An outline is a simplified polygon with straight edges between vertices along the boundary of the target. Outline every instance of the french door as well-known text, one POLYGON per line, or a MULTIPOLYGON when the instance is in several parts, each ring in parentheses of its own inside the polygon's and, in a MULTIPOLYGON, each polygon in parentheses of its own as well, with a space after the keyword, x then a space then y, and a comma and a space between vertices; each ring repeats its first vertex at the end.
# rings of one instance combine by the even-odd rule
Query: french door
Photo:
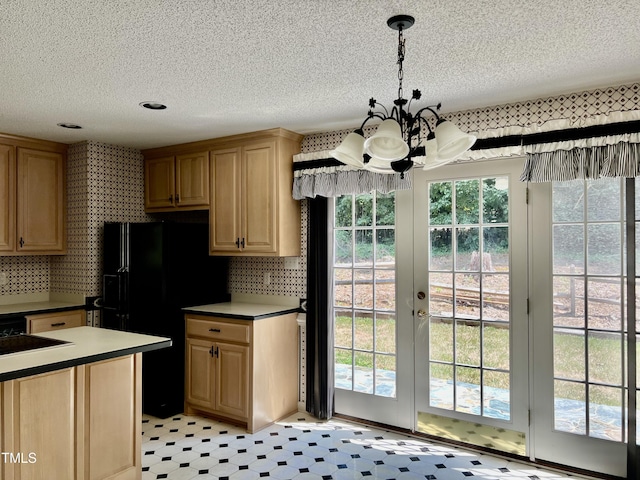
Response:
POLYGON ((411 270, 413 250, 412 237, 406 233, 411 231, 413 205, 410 191, 386 193, 374 193, 342 196, 331 200, 332 221, 329 240, 332 278, 331 293, 331 308, 334 324, 334 350, 335 408, 338 413, 409 429, 413 428, 413 348, 412 279, 411 270))
POLYGON ((531 312, 533 355, 532 435, 531 454, 537 458, 622 477, 626 476, 627 433, 626 319, 625 198, 624 179, 615 178, 593 180, 534 184, 530 187, 532 204, 530 226, 532 242, 531 257, 531 297, 535 302, 531 312))
POLYGON ((416 404, 418 430, 484 446, 499 442, 501 449, 524 455, 528 428, 529 397, 528 392, 527 241, 526 185, 517 180, 522 170, 522 160, 504 160, 444 167, 431 171, 416 171, 414 178, 414 268, 416 404))
POLYGON ((507 159, 441 167, 430 171, 414 170, 413 191, 343 197, 335 200, 331 243, 334 249, 332 304, 336 329, 336 411, 523 456, 622 477, 626 476, 627 362, 625 318, 626 300, 624 198, 624 181, 617 179, 529 185, 519 181, 523 159, 507 159))

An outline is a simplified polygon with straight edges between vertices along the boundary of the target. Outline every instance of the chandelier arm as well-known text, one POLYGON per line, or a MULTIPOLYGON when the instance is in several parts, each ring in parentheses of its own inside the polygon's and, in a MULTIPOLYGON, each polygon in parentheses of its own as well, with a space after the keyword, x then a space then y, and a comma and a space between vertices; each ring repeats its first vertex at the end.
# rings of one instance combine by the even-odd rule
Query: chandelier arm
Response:
POLYGON ((423 113, 425 110, 429 110, 435 117, 437 122, 438 121, 440 120, 440 116, 437 114, 436 110, 440 108, 438 104, 438 106, 431 106, 424 107, 417 112, 416 115, 421 117, 422 111, 423 113), (434 111, 434 107, 437 109, 434 111))
POLYGON ((360 128, 355 131, 355 133, 357 133, 363 136, 364 136, 364 128, 367 123, 372 119, 374 118, 378 118, 384 121, 384 120, 388 118, 383 116, 379 113, 371 113, 363 122, 360 127, 360 128))
MULTIPOLYGON (((376 101, 373 104, 373 106, 370 102, 370 107, 373 108, 376 106, 380 107, 384 112, 385 118, 390 118, 389 115, 389 113, 386 107, 382 104, 376 101)), ((372 113, 371 109, 370 111, 370 115, 372 113)))

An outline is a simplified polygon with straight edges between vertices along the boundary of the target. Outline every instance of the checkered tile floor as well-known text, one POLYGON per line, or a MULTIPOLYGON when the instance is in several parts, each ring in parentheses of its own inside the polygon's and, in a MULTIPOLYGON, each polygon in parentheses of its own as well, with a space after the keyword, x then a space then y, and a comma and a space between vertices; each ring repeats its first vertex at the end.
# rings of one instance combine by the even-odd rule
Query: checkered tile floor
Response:
POLYGON ((388 479, 469 480, 469 476, 481 479, 511 479, 538 480, 565 479, 569 476, 510 460, 483 454, 479 454, 397 433, 381 430, 336 419, 326 422, 318 421, 306 414, 298 413, 285 420, 253 434, 249 434, 243 429, 217 421, 194 416, 178 416, 166 419, 143 416, 142 480, 168 479, 177 480, 229 479, 233 480, 269 478, 278 479, 316 479, 323 480, 356 479, 388 479))

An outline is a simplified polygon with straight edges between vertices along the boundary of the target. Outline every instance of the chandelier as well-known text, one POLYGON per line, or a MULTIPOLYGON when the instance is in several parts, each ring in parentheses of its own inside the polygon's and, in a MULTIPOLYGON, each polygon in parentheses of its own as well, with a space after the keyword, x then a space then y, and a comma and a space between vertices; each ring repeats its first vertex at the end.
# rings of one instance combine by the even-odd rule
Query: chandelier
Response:
POLYGON ((414 114, 410 113, 411 104, 422 97, 420 90, 413 90, 410 100, 403 98, 403 65, 405 50, 403 31, 414 24, 414 18, 407 15, 398 15, 388 19, 387 24, 390 28, 398 31, 398 98, 393 102, 394 106, 390 111, 372 97, 369 101, 370 109, 360 128, 348 134, 339 146, 331 152, 331 156, 344 164, 380 173, 400 173, 403 178, 405 172, 414 166, 414 159, 426 170, 446 164, 454 160, 470 149, 476 140, 475 136, 464 133, 456 125, 439 117, 440 104, 421 108, 414 114), (365 140, 364 133, 364 126, 374 118, 382 121, 373 135, 365 140), (423 114, 435 116, 435 125, 433 129, 423 114))

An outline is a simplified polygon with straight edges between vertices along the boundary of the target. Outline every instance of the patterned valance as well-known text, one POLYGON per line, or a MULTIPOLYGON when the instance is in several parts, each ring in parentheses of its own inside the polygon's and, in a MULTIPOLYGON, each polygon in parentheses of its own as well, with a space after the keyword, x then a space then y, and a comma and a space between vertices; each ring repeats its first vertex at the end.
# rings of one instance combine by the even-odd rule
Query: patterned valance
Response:
POLYGON ((406 190, 412 188, 411 172, 406 172, 403 179, 400 174, 382 174, 347 166, 331 157, 330 150, 298 154, 294 156, 294 168, 293 195, 294 199, 313 198, 317 196, 330 197, 336 197, 340 195, 366 193, 374 190, 384 193, 399 190, 406 190))
MULTIPOLYGON (((520 180, 535 182, 559 181, 582 178, 598 178, 604 176, 638 176, 640 157, 640 110, 614 112, 573 121, 567 119, 552 120, 538 125, 524 126, 512 126, 471 133, 478 138, 474 146, 455 161, 460 163, 484 159, 527 156, 527 161, 520 180)), ((411 172, 406 172, 403 179, 400 174, 380 174, 347 166, 332 158, 328 149, 315 152, 294 155, 294 174, 293 197, 299 199, 318 196, 332 197, 347 194, 363 193, 375 190, 385 193, 412 188, 411 172)), ((414 158, 418 167, 422 158, 414 158)))

